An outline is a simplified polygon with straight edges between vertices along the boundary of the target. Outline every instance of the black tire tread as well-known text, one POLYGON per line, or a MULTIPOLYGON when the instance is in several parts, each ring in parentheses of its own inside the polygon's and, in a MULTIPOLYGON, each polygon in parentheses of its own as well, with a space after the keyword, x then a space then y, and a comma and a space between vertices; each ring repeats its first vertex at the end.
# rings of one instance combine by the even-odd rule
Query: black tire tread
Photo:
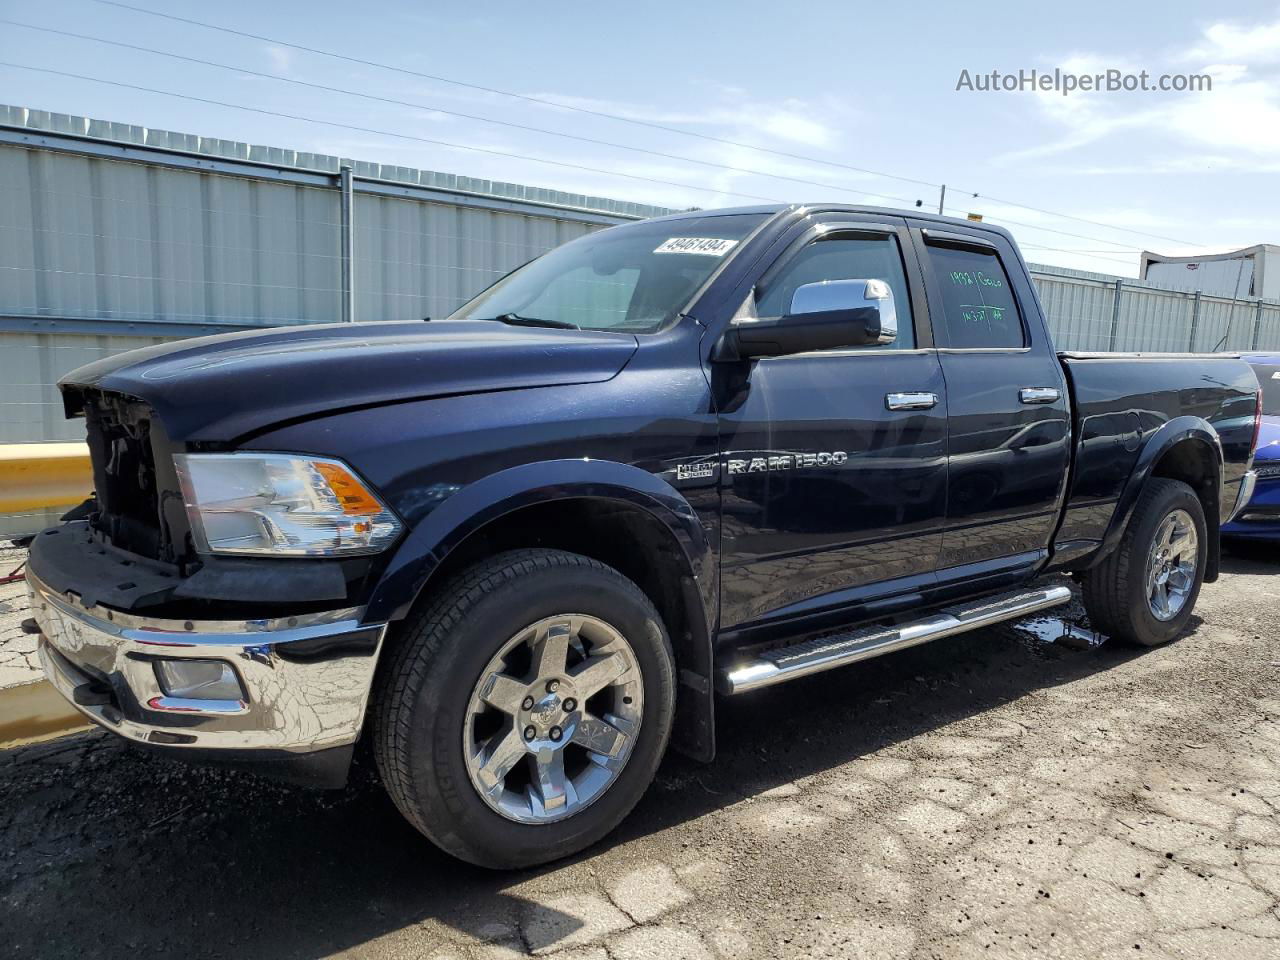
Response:
POLYGON ((1196 497, 1190 487, 1181 481, 1157 477, 1147 481, 1135 507, 1129 523, 1116 549, 1087 573, 1082 582, 1082 598, 1093 628, 1107 636, 1142 645, 1151 645, 1143 636, 1140 625, 1134 622, 1128 600, 1132 576, 1143 577, 1146 545, 1137 542, 1140 520, 1151 512, 1160 501, 1180 491, 1196 497))
POLYGON ((438 654, 466 613, 495 589, 540 570, 559 568, 590 569, 616 579, 622 587, 636 592, 649 608, 654 621, 662 622, 654 606, 632 582, 611 567, 581 555, 551 549, 520 549, 497 554, 461 572, 442 588, 433 601, 409 615, 401 629, 406 631, 392 652, 393 660, 382 670, 373 705, 373 744, 375 761, 388 794, 409 822, 444 850, 468 860, 462 840, 448 830, 448 824, 426 822, 420 814, 424 807, 410 774, 408 744, 412 706, 438 654))

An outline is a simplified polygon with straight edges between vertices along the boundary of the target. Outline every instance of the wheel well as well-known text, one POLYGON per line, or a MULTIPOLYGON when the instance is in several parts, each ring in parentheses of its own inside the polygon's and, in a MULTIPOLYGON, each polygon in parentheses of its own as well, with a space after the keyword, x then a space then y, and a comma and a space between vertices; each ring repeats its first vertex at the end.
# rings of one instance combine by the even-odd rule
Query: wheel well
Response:
POLYGON ((702 692, 710 702, 711 652, 698 589, 689 569, 689 561, 673 533, 661 521, 642 508, 622 501, 594 498, 570 498, 525 506, 496 518, 468 535, 431 574, 418 603, 462 571, 489 556, 511 549, 542 548, 562 550, 586 556, 609 565, 634 582, 651 600, 667 628, 676 662, 679 692, 673 745, 698 758, 709 759, 714 749, 707 704, 697 705, 692 702, 702 692))
POLYGON ((1218 476, 1215 458, 1205 442, 1200 440, 1186 439, 1175 444, 1163 453, 1152 469, 1151 476, 1178 480, 1188 484, 1196 493, 1205 508, 1206 520, 1216 522, 1218 515, 1218 476))
POLYGON ((1205 579, 1210 583, 1217 578, 1219 559, 1220 492, 1217 462, 1209 445, 1204 440, 1184 439, 1175 444, 1162 454, 1152 469, 1151 476, 1178 480, 1190 486, 1202 504, 1209 540, 1208 560, 1205 579))

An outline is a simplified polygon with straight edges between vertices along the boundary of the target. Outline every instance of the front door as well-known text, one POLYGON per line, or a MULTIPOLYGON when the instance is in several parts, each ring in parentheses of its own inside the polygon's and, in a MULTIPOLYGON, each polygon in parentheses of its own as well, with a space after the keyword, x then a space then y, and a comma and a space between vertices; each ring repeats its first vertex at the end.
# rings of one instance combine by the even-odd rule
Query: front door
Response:
POLYGON ((739 363, 713 364, 711 374, 720 420, 722 468, 722 630, 732 630, 833 610, 897 588, 906 591, 932 582, 945 516, 947 403, 938 356, 930 342, 923 290, 904 220, 835 213, 803 229, 767 271, 742 310, 757 317, 786 315, 798 286, 826 280, 879 279, 893 290, 899 333, 891 345, 822 351, 739 363))
POLYGON ((948 517, 939 558, 939 579, 944 581, 1004 570, 1027 573, 1046 556, 1059 515, 1070 461, 1070 410, 1065 377, 1042 323, 1029 280, 1013 247, 1003 236, 991 232, 989 241, 966 235, 952 235, 926 223, 912 233, 922 260, 932 308, 931 315, 949 403, 948 517))

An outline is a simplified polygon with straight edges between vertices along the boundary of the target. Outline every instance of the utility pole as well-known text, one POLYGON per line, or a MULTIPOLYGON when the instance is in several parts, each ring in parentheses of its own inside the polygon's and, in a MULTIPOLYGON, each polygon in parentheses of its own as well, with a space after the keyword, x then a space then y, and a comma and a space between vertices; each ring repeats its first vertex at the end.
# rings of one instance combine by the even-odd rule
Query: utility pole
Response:
POLYGON ((340 289, 341 305, 340 314, 343 322, 355 322, 354 275, 354 192, 353 169, 349 164, 343 163, 340 168, 338 183, 340 191, 340 289))
POLYGON ((938 209, 938 214, 943 216, 944 212, 945 199, 946 191, 946 184, 941 185, 938 209))

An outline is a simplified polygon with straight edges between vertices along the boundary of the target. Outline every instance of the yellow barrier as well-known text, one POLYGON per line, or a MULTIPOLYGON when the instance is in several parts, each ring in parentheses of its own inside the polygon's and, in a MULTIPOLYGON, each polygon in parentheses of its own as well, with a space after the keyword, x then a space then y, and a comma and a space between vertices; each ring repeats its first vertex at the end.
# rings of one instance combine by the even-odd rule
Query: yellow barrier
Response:
POLYGON ((0 513, 16 513, 45 508, 76 505, 85 499, 93 489, 92 471, 87 444, 83 442, 57 442, 0 445, 0 513))

